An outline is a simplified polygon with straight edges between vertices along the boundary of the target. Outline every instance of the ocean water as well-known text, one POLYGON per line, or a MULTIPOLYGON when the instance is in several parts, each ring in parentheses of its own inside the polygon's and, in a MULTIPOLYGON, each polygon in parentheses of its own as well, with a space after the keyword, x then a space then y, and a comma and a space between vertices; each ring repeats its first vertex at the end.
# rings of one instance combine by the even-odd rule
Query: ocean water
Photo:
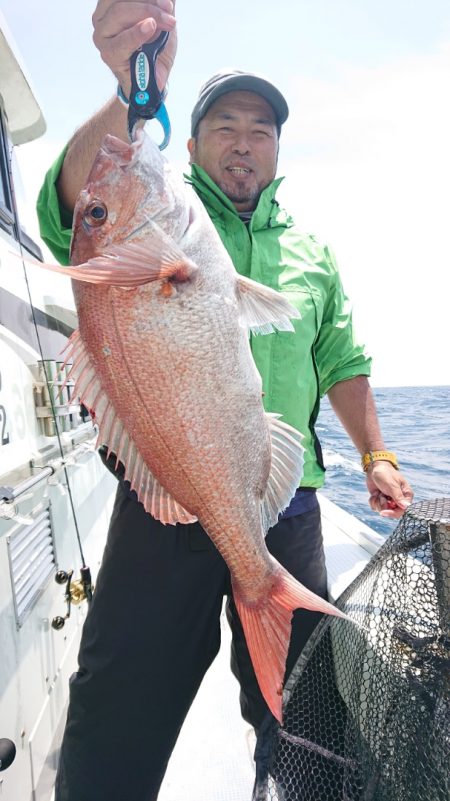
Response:
MULTIPOLYGON (((414 490, 414 501, 425 500, 441 497, 450 497, 450 386, 428 386, 373 389, 386 447, 397 454, 401 470, 414 490)), ((323 399, 316 429, 323 448, 327 479, 322 493, 383 535, 389 535, 398 523, 383 518, 371 511, 367 501, 368 493, 357 452, 335 415, 327 399, 323 399)))

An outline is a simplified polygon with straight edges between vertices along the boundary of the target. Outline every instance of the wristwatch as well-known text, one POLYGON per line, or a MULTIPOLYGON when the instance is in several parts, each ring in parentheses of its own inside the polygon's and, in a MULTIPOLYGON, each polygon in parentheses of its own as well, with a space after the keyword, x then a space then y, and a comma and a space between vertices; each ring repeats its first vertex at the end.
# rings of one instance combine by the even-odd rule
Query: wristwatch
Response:
POLYGON ((387 451, 382 450, 378 451, 370 451, 364 454, 361 459, 361 463, 363 471, 367 472, 368 468, 376 461, 387 461, 391 463, 395 469, 399 470, 399 465, 395 453, 387 451))

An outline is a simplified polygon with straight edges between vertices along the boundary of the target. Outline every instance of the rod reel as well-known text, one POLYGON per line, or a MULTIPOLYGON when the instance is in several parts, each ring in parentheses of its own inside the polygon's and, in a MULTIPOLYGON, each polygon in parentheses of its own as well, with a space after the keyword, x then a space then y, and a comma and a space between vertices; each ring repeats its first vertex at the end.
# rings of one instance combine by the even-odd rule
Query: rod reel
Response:
POLYGON ((54 617, 51 624, 53 629, 60 630, 64 627, 66 620, 70 617, 71 613, 72 604, 78 605, 84 601, 91 602, 94 588, 92 584, 90 569, 89 567, 83 566, 80 570, 80 578, 73 581, 73 569, 69 571, 58 570, 55 576, 56 583, 60 585, 66 585, 64 596, 67 607, 65 616, 58 615, 54 617))

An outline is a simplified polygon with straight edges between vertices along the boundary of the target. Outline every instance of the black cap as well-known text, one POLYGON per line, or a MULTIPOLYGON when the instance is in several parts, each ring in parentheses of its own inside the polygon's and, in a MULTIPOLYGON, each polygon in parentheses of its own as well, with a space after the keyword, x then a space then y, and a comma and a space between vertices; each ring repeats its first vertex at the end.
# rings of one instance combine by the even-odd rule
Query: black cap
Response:
POLYGON ((264 77, 257 74, 231 69, 226 69, 214 75, 201 87, 198 98, 191 115, 191 135, 194 135, 198 124, 205 115, 212 104, 221 96, 231 91, 251 91, 263 97, 273 108, 279 130, 288 117, 289 109, 286 100, 278 89, 264 77))

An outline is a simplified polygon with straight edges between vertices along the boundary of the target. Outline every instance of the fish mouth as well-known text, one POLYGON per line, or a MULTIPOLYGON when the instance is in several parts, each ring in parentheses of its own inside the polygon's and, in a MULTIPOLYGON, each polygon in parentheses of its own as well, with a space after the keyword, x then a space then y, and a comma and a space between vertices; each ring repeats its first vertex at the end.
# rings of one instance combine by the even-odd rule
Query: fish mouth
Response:
POLYGON ((127 143, 115 136, 108 134, 104 137, 101 147, 101 149, 113 162, 116 166, 121 167, 130 166, 136 159, 143 145, 144 137, 143 131, 139 130, 136 135, 136 139, 131 143, 127 143))

